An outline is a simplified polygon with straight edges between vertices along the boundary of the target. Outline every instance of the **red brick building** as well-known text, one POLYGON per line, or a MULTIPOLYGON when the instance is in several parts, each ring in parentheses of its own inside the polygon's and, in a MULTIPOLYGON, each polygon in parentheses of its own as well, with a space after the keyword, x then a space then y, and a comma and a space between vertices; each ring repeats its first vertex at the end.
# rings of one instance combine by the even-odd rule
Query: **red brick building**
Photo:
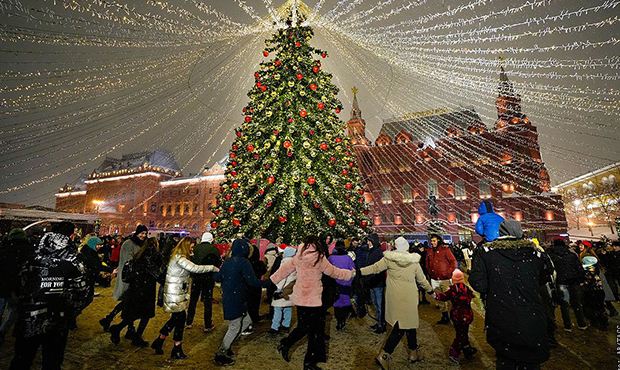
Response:
POLYGON ((172 155, 164 151, 158 150, 151 152, 144 152, 125 155, 118 159, 109 157, 86 178, 79 179, 76 184, 66 185, 56 194, 56 210, 69 212, 99 214, 102 221, 102 232, 127 234, 134 230, 137 224, 147 225, 151 230, 182 231, 195 235, 202 234, 213 215, 208 208, 215 202, 215 196, 224 177, 224 168, 217 162, 212 168, 203 170, 199 175, 186 178, 181 177, 181 172, 172 155))
POLYGON ((473 229, 478 216, 478 207, 482 199, 491 199, 498 213, 504 217, 521 221, 524 228, 541 240, 565 232, 567 226, 561 197, 550 193, 550 179, 540 154, 537 129, 521 109, 521 100, 502 67, 496 103, 498 117, 493 130, 487 129, 473 108, 467 108, 454 111, 440 109, 410 114, 385 121, 373 146, 365 135, 365 124, 355 94, 350 119, 347 123, 347 134, 351 136, 366 191, 366 199, 371 205, 371 216, 375 229, 384 236, 404 234, 411 238, 425 239, 429 222, 434 219, 442 223, 446 238, 466 240, 474 236, 473 229), (429 209, 429 195, 434 195, 440 211, 437 218, 431 216, 429 209))

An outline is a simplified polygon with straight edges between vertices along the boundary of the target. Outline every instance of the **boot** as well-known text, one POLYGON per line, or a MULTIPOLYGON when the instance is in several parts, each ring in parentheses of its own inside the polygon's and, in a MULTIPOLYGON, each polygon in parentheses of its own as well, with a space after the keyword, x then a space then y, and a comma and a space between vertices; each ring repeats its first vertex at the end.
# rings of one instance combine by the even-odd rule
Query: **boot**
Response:
POLYGON ((468 347, 463 348, 463 351, 465 358, 470 359, 477 353, 477 349, 470 346, 466 346, 468 347))
POLYGON ((159 335, 153 342, 151 345, 151 348, 155 350, 155 353, 159 355, 164 353, 163 350, 163 346, 165 339, 162 339, 159 335))
POLYGON ((215 356, 214 361, 218 366, 228 366, 232 365, 236 362, 235 361, 232 355, 218 351, 215 356))
POLYGON ((136 334, 132 340, 132 345, 143 348, 148 347, 149 344, 140 336, 139 336, 136 334))
POLYGON ((449 358, 453 363, 458 364, 459 364, 459 358, 460 356, 459 351, 457 351, 454 347, 450 347, 449 352, 449 358))
POLYGON ((113 325, 109 327, 110 337, 111 342, 116 345, 118 345, 120 342, 120 333, 121 329, 119 325, 113 325))
POLYGON ((439 324, 449 324, 450 322, 450 320, 447 312, 442 312, 442 316, 440 320, 436 323, 439 324))
POLYGON ((290 348, 281 342, 280 343, 277 347, 277 351, 281 354, 282 358, 287 362, 290 362, 290 357, 289 350, 290 348))
POLYGON ((135 334, 136 331, 134 325, 133 327, 133 324, 129 326, 128 325, 126 333, 124 337, 125 337, 125 339, 131 340, 134 338, 135 334))
POLYGON ((303 369, 306 370, 323 370, 315 363, 305 363, 303 369))
POLYGON ((106 315, 106 317, 99 320, 99 322, 102 327, 104 332, 108 332, 112 321, 113 320, 108 317, 106 315))
POLYGON ((177 346, 177 344, 174 345, 172 350, 171 353, 171 359, 175 360, 179 360, 186 359, 187 357, 187 355, 185 355, 182 349, 182 345, 180 342, 177 346))
POLYGON ((407 348, 407 352, 408 358, 409 363, 412 364, 417 362, 421 360, 418 350, 419 347, 415 348, 417 349, 411 349, 407 348))
POLYGON ((379 365, 382 370, 390 370, 391 368, 391 362, 392 358, 391 354, 387 353, 383 349, 380 354, 376 357, 375 361, 376 361, 377 365, 379 365))

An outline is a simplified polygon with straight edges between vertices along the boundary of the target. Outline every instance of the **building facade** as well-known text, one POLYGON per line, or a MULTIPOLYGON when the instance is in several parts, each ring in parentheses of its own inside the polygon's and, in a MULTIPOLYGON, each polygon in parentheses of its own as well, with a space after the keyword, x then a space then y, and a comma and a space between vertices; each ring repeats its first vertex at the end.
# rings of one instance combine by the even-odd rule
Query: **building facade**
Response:
POLYGON ((518 220, 531 235, 543 240, 565 233, 567 225, 561 196, 550 193, 550 177, 540 155, 537 130, 521 109, 521 100, 502 67, 496 100, 497 118, 493 131, 487 129, 473 108, 467 108, 454 111, 442 109, 414 113, 384 121, 382 128, 373 145, 365 134, 365 125, 355 91, 351 117, 347 124, 347 132, 354 146, 368 201, 371 206, 371 216, 375 229, 384 236, 404 235, 411 239, 426 239, 430 224, 441 225, 445 237, 456 241, 477 238, 473 230, 479 216, 478 209, 481 200, 490 199, 501 216, 518 220))
POLYGON ((199 175, 186 178, 182 177, 179 168, 172 155, 164 151, 158 150, 152 152, 132 153, 118 158, 108 158, 86 178, 82 178, 74 184, 66 185, 56 194, 56 210, 67 212, 98 214, 102 222, 102 233, 127 234, 133 231, 138 224, 145 224, 152 230, 185 232, 196 236, 203 233, 213 215, 209 209, 215 201, 215 196, 219 190, 219 184, 224 178, 224 168, 218 162, 211 168, 203 170, 199 175))
POLYGON ((571 231, 571 235, 589 237, 597 237, 601 235, 614 235, 617 239, 617 228, 620 223, 620 186, 618 182, 620 178, 620 161, 562 183, 554 187, 553 191, 563 197, 568 224, 571 231))

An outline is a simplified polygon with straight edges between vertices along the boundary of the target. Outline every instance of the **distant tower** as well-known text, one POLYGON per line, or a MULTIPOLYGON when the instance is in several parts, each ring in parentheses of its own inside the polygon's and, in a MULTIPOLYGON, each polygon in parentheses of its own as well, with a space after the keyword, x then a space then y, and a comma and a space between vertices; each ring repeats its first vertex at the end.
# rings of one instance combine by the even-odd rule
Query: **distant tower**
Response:
POLYGON ((522 113, 521 100, 521 96, 516 93, 512 82, 508 78, 503 65, 503 59, 500 59, 500 79, 498 87, 498 95, 496 99, 496 106, 498 117, 495 126, 496 129, 503 129, 511 125, 520 124, 529 124, 529 119, 522 113))
POLYGON ((369 145, 369 141, 365 135, 365 122, 358 104, 357 95, 358 90, 356 86, 352 88, 353 96, 353 100, 350 120, 347 123, 347 134, 350 138, 353 145, 369 145))

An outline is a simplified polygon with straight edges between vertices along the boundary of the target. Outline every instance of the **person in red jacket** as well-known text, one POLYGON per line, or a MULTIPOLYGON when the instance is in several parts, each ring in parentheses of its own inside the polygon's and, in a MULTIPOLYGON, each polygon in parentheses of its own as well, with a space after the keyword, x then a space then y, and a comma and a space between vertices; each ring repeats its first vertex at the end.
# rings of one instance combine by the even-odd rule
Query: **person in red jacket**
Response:
POLYGON ((459 269, 455 269, 452 275, 452 284, 447 292, 435 292, 435 299, 442 301, 450 301, 452 305, 450 312, 450 317, 453 323, 456 334, 455 338, 449 350, 449 357, 453 362, 458 363, 461 350, 468 360, 478 351, 470 345, 468 335, 469 326, 473 321, 473 311, 471 307, 471 300, 475 297, 472 291, 464 282, 464 275, 459 269))
MULTIPOLYGON (((449 247, 443 243, 443 241, 439 235, 433 234, 430 238, 431 249, 427 252, 426 261, 427 271, 431 279, 431 284, 434 289, 438 289, 442 292, 447 291, 450 287, 450 281, 453 272, 457 267, 457 262, 449 247)), ((448 315, 449 307, 449 302, 444 302, 436 301, 437 306, 441 309, 442 315, 441 319, 436 324, 449 324, 450 320, 448 315)))

